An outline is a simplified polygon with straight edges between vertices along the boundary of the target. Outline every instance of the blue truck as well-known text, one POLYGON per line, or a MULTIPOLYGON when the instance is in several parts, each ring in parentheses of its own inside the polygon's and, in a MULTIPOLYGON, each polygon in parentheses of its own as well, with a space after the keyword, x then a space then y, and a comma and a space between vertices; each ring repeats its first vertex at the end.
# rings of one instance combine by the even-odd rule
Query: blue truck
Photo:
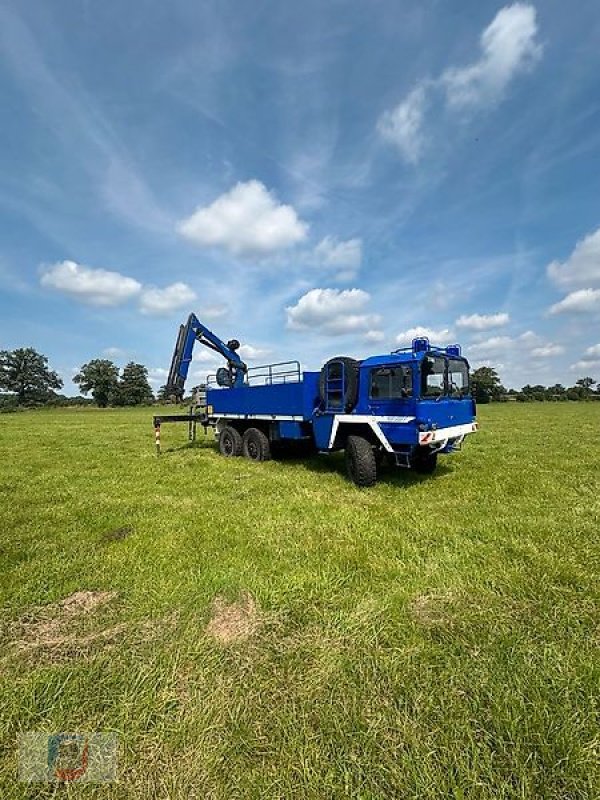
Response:
POLYGON ((180 326, 166 387, 167 394, 182 399, 195 344, 200 343, 222 356, 227 364, 208 377, 188 414, 155 415, 154 422, 157 446, 160 453, 160 427, 163 422, 189 422, 191 438, 198 423, 215 431, 220 453, 226 457, 244 456, 254 461, 265 461, 285 450, 295 448, 310 452, 329 453, 344 450, 348 477, 359 487, 374 486, 382 461, 423 473, 434 473, 439 455, 459 451, 466 436, 477 430, 475 403, 470 391, 469 366, 458 345, 437 348, 424 337, 414 339, 411 346, 361 360, 343 356, 331 357, 319 371, 302 371, 297 360, 249 368, 238 354, 240 343, 234 339, 224 342, 191 314, 186 324, 180 326))

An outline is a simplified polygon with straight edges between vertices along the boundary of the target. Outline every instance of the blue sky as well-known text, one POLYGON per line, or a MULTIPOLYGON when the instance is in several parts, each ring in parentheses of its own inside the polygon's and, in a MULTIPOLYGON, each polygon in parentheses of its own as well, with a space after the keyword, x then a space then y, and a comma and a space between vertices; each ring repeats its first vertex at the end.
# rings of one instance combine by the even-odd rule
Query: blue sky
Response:
MULTIPOLYGON (((165 380, 178 324, 193 310, 223 338, 239 337, 249 364, 297 357, 311 369, 333 354, 364 356, 403 345, 422 328, 438 343, 459 341, 473 365, 494 364, 508 387, 600 376, 600 9, 596 0, 519 3, 376 0, 287 3, 184 0, 131 2, 5 2, 0 8, 0 210, 0 348, 32 345, 46 354, 72 392, 70 377, 86 359, 107 356, 122 364, 131 359, 147 364, 156 387, 165 380)), ((193 364, 192 383, 213 368, 208 350, 193 364)))

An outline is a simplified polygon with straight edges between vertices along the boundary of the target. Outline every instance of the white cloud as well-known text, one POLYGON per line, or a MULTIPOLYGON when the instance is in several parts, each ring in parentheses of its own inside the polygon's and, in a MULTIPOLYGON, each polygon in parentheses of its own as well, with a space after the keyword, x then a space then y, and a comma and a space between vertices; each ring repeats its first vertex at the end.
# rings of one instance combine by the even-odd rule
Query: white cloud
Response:
POLYGON ((356 276, 362 261, 362 243, 361 239, 357 238, 341 241, 331 236, 326 236, 315 248, 314 253, 319 263, 324 266, 340 269, 339 277, 349 280, 356 276))
POLYGON ((243 360, 251 361, 265 358, 270 355, 271 351, 269 349, 257 347, 249 344, 242 344, 237 352, 238 352, 243 360))
POLYGON ((444 345, 449 343, 453 336, 452 330, 445 328, 437 330, 421 326, 417 326, 401 332, 396 337, 396 343, 401 346, 406 346, 411 345, 413 339, 426 336, 433 345, 444 345))
POLYGON ((540 57, 542 48, 536 41, 537 28, 535 8, 530 4, 519 2, 501 9, 480 37, 481 55, 473 63, 460 67, 447 67, 437 78, 421 80, 398 106, 381 114, 377 124, 377 130, 384 140, 396 146, 405 160, 414 164, 422 157, 426 141, 424 130, 425 116, 432 103, 431 95, 436 93, 449 111, 453 113, 493 106, 501 101, 511 81, 520 73, 532 67, 540 57))
POLYGON ((308 225, 301 220, 292 206, 280 204, 260 181, 252 180, 245 183, 239 183, 208 206, 199 208, 189 217, 178 223, 177 230, 183 236, 198 245, 220 247, 237 256, 265 256, 290 247, 304 240, 307 235, 308 225))
POLYGON ((513 339, 508 336, 495 336, 479 342, 477 342, 469 346, 469 352, 482 356, 495 354, 503 352, 513 345, 513 339))
POLYGON ((570 293, 559 302, 550 307, 549 312, 552 315, 569 312, 572 313, 587 313, 600 311, 600 289, 585 288, 570 293))
POLYGON ((382 342, 385 338, 384 332, 380 330, 373 329, 366 332, 363 337, 366 342, 373 343, 377 343, 382 342))
POLYGON ((100 306, 115 306, 128 300, 139 293, 142 288, 141 284, 134 279, 112 271, 88 267, 66 259, 42 270, 40 281, 42 286, 57 290, 84 302, 100 306))
POLYGON ((500 356, 510 356, 514 358, 520 358, 522 363, 525 356, 530 356, 538 362, 542 359, 558 356, 564 353, 565 349, 562 345, 550 342, 546 342, 535 332, 529 330, 515 337, 504 335, 493 336, 482 340, 476 341, 468 346, 469 355, 473 356, 481 364, 489 358, 496 359, 500 356))
POLYGON ((541 56, 541 47, 535 40, 537 32, 536 13, 534 6, 524 3, 516 3, 501 9, 491 23, 483 32, 480 39, 481 55, 477 61, 464 67, 446 69, 440 78, 445 89, 447 102, 451 108, 460 108, 488 105, 498 102, 502 97, 508 85, 517 74, 530 68, 541 56))
POLYGON ((455 324, 459 328, 482 331, 506 325, 510 320, 508 313, 494 313, 496 314, 484 315, 477 314, 467 315, 463 315, 457 319, 455 324))
POLYGON ((213 305, 211 306, 205 306, 199 311, 199 315, 200 319, 206 319, 211 320, 220 318, 226 315, 229 309, 226 305, 213 305))
POLYGON ((116 347, 107 347, 102 351, 105 356, 109 358, 123 358, 125 355, 125 351, 120 348, 116 347))
POLYGON ((363 290, 355 288, 346 290, 316 288, 309 291, 298 300, 297 305, 286 307, 287 319, 287 327, 296 330, 304 330, 311 329, 329 335, 338 335, 369 330, 376 326, 380 319, 378 315, 364 313, 371 296, 363 290))
POLYGON ((211 364, 222 361, 222 356, 214 351, 203 346, 195 347, 192 357, 192 362, 211 364))
POLYGON ((547 275, 559 286, 591 286, 600 283, 600 228, 577 243, 572 253, 565 262, 554 261, 547 266, 547 275))
POLYGON ((536 358, 544 358, 556 356, 563 354, 565 352, 565 348, 561 345, 552 343, 547 344, 539 347, 532 348, 531 355, 536 358))
POLYGON ((581 359, 570 366, 570 370, 574 371, 583 372, 588 372, 591 370, 600 370, 600 359, 581 359))
POLYGON ((583 372, 584 371, 596 370, 600 369, 600 343, 591 346, 586 349, 583 357, 578 361, 570 366, 571 370, 583 372))
POLYGON ((148 370, 148 378, 150 383, 156 386, 163 385, 166 381, 168 377, 168 370, 164 368, 155 367, 148 370))
POLYGON ((142 293, 140 300, 140 309, 143 314, 156 315, 167 315, 188 306, 196 299, 196 295, 189 285, 182 282, 177 282, 163 288, 147 287, 142 293))
POLYGON ((521 334, 517 337, 518 342, 530 347, 543 344, 543 340, 539 335, 532 331, 528 330, 521 334))
POLYGON ((422 129, 426 107, 426 90, 425 85, 419 85, 411 91, 405 99, 393 109, 384 111, 377 122, 377 129, 384 140, 396 146, 406 161, 414 164, 420 159, 424 144, 422 129))

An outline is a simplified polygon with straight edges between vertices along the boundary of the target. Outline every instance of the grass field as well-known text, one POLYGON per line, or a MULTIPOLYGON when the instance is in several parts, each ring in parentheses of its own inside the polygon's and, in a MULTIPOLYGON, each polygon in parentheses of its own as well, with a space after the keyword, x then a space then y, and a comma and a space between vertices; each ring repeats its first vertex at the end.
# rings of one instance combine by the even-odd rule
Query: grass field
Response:
POLYGON ((154 455, 151 409, 39 411, 0 417, 1 577, 0 733, 2 737, 1 798, 51 797, 53 789, 17 783, 16 737, 23 731, 113 731, 119 735, 119 782, 104 787, 63 786, 59 795, 111 798, 448 798, 598 798, 599 576, 600 404, 560 403, 481 406, 481 429, 460 454, 444 459, 433 478, 390 470, 373 490, 358 490, 346 481, 341 456, 259 464, 219 457, 210 437, 188 447, 185 426, 163 426, 163 456, 154 455))

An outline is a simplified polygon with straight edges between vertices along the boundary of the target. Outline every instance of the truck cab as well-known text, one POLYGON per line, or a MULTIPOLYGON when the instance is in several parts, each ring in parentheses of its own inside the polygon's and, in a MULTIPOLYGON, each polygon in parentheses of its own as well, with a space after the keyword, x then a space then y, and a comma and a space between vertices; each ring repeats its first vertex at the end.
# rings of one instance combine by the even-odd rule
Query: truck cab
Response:
MULTIPOLYGON (((432 346, 426 338, 413 340, 412 347, 373 357, 357 362, 343 358, 330 360, 324 367, 326 378, 320 382, 325 395, 322 410, 324 416, 330 415, 330 425, 324 420, 316 427, 316 437, 320 449, 348 449, 348 442, 355 446, 357 436, 370 444, 376 464, 386 459, 395 465, 429 473, 435 470, 438 454, 448 454, 460 449, 466 435, 477 430, 475 403, 471 395, 468 362, 462 355, 458 344, 443 348, 432 346), (352 387, 352 370, 356 373, 356 399, 354 403, 347 387, 344 396, 348 401, 345 408, 336 410, 327 397, 328 384, 340 385, 352 387), (327 381, 327 374, 339 375, 341 371, 341 380, 327 381)), ((364 463, 370 462, 366 448, 361 444, 364 463)), ((365 471, 372 477, 372 464, 365 471)))

